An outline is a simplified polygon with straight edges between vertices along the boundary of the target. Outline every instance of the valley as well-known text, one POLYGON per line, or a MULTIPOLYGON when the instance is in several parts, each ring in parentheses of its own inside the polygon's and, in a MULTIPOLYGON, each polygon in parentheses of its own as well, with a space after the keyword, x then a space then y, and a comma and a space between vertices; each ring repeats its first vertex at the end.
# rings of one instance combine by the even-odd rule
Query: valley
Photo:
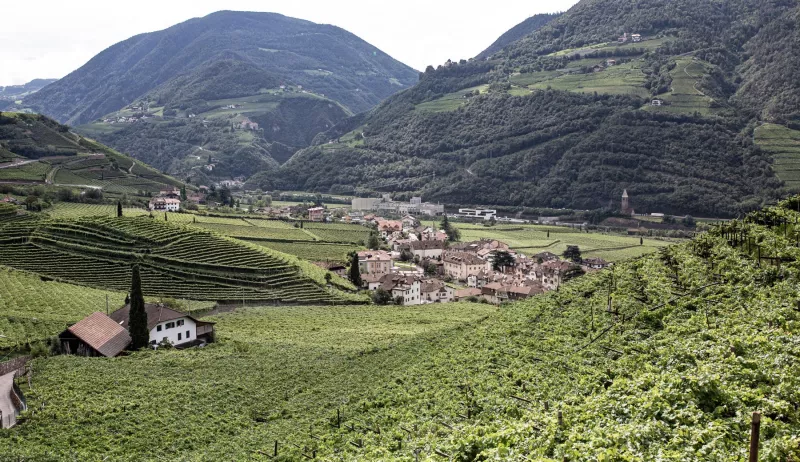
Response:
MULTIPOLYGON (((384 461, 800 461, 800 73, 800 0, 574 0, 563 13, 528 3, 501 11, 455 11, 431 3, 406 24, 396 6, 318 5, 307 15, 320 23, 263 11, 206 11, 207 5, 115 5, 144 29, 131 33, 97 4, 95 16, 126 33, 111 39, 101 26, 90 29, 101 45, 62 79, 37 79, 0 90, 0 461, 217 461, 379 460, 384 461), (538 12, 477 47, 466 38, 494 30, 502 16, 538 12), (366 38, 420 67, 421 73, 368 42, 366 38), (439 33, 451 34, 458 46, 444 51, 439 33), (422 63, 426 56, 443 56, 441 65, 422 63), (334 24, 355 26, 364 39, 334 24)), ((55 64, 88 46, 71 24, 84 5, 44 5, 36 21, 24 21, 25 5, 9 5, 9 29, 27 41, 9 41, 9 64, 0 77, 16 84, 38 75, 65 75, 55 64)), ((292 5, 274 4, 279 12, 299 11, 292 5)))

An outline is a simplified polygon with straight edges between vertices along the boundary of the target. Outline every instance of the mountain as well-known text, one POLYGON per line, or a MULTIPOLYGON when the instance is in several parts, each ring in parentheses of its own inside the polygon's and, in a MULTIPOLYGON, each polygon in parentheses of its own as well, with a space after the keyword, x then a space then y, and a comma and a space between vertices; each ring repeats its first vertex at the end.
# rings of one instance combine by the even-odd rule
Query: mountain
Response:
POLYGON ((314 146, 298 152, 276 172, 260 174, 249 181, 254 186, 369 195, 390 191, 402 196, 421 195, 430 200, 457 204, 614 210, 625 188, 636 212, 690 213, 705 216, 736 215, 782 195, 786 187, 800 185, 800 145, 761 144, 758 126, 766 121, 795 133, 800 121, 797 0, 679 0, 668 2, 652 0, 583 0, 561 15, 485 58, 428 68, 415 86, 390 98, 369 113, 348 120, 318 137, 314 146))
POLYGON ((501 50, 510 44, 534 32, 554 19, 560 16, 560 13, 555 13, 551 14, 537 14, 526 19, 502 35, 490 46, 476 57, 478 59, 484 59, 501 50))
POLYGON ((56 79, 35 79, 23 85, 0 86, 0 100, 16 100, 30 95, 40 90, 46 86, 58 80, 56 79))
POLYGON ((298 149, 309 145, 314 136, 355 113, 369 110, 388 96, 417 82, 419 73, 341 28, 282 16, 278 14, 224 11, 193 19, 161 31, 138 35, 108 48, 73 73, 24 100, 25 107, 77 126, 77 130, 171 173, 196 177, 249 175, 260 169, 274 168, 298 149), (200 168, 210 164, 220 167, 215 170, 200 168), (241 148, 250 153, 240 157, 241 148))
POLYGON ((155 193, 167 187, 181 186, 180 182, 106 146, 72 132, 69 128, 43 115, 7 112, 0 112, 0 183, 11 183, 50 184, 101 189, 105 192, 121 195, 144 196, 148 193, 155 193))

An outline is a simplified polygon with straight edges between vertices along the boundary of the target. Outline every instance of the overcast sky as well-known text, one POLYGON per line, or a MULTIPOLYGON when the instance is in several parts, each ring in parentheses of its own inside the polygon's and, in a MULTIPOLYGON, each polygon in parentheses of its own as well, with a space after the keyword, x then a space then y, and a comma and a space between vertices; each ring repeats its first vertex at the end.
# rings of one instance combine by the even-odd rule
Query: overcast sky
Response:
POLYGON ((375 0, 201 0, 185 1, 163 0, 102 1, 98 0, 39 0, 35 1, 4 1, 2 7, 3 25, 0 29, 0 86, 22 84, 36 78, 59 78, 78 68, 102 50, 134 35, 163 29, 180 22, 221 10, 274 12, 319 23, 333 24, 353 33, 397 59, 421 71, 429 64, 442 64, 447 60, 473 57, 488 46, 503 33, 526 18, 537 13, 565 11, 578 0, 498 0, 480 2, 449 0, 405 0, 392 2, 375 0))

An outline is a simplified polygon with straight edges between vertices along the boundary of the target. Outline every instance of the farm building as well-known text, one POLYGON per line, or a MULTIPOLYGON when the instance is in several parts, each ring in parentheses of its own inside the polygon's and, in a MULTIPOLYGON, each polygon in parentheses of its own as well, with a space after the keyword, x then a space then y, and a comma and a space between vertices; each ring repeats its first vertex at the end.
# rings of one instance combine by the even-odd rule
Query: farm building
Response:
POLYGON ((150 200, 149 206, 150 210, 155 211, 170 211, 175 212, 179 211, 180 207, 180 200, 172 198, 157 197, 150 200))
POLYGON ((59 339, 62 351, 68 354, 74 354, 84 356, 96 356, 113 357, 119 355, 131 343, 131 338, 127 330, 107 315, 100 312, 95 312, 70 327, 59 335, 59 339))
MULTIPOLYGON (((187 345, 192 343, 206 341, 213 341, 214 329, 214 323, 201 321, 184 313, 173 310, 162 304, 144 304, 147 317, 147 328, 150 333, 149 342, 153 346, 165 340, 177 346, 187 345)), ((129 317, 130 305, 125 305, 124 307, 114 312, 110 316, 118 325, 127 330, 129 317)))
POLYGON ((318 262, 313 262, 316 266, 320 267, 336 274, 342 277, 346 276, 347 267, 343 264, 339 263, 323 261, 316 261, 318 262))

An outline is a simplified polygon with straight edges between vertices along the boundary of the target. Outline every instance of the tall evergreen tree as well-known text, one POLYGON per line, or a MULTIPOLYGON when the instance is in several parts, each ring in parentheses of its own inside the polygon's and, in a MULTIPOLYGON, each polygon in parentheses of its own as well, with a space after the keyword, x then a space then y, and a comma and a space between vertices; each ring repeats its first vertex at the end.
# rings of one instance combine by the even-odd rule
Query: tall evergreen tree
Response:
POLYGON ((141 285, 141 278, 138 264, 132 267, 132 277, 130 299, 130 304, 128 326, 129 332, 132 339, 131 349, 136 350, 146 347, 149 342, 149 332, 147 328, 147 315, 145 309, 145 303, 141 285))
POLYGON ((362 282, 359 266, 359 260, 357 252, 351 252, 350 257, 350 266, 348 274, 350 280, 357 288, 361 288, 362 282))
POLYGON ((460 240, 460 231, 451 224, 446 214, 445 214, 440 224, 440 228, 447 234, 448 240, 452 242, 456 242, 460 240))
POLYGON ((186 186, 184 185, 181 187, 180 194, 181 201, 186 201, 187 199, 186 186))
POLYGON ((117 206, 117 217, 122 217, 123 215, 123 210, 122 206, 121 201, 118 201, 117 206))

